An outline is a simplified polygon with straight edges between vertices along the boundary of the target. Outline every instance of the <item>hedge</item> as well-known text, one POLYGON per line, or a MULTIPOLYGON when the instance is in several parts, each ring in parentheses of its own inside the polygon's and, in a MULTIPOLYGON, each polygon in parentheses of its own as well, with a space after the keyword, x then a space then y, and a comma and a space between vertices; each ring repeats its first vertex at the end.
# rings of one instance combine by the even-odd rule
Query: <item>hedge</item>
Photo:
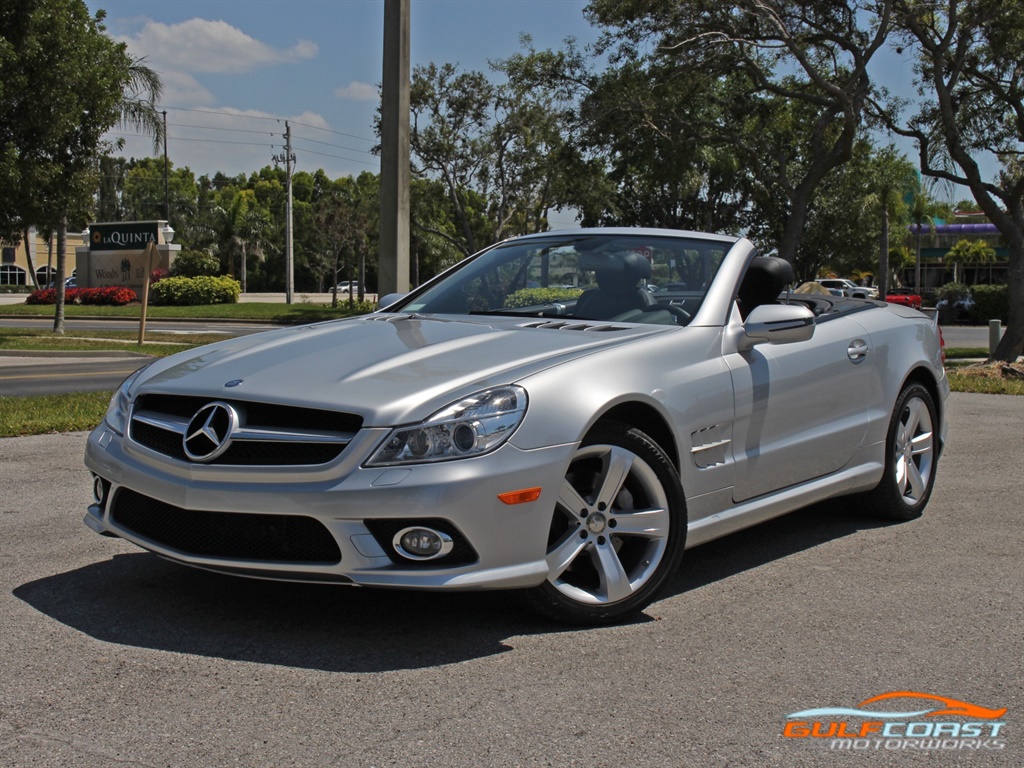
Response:
POLYGON ((237 303, 241 292, 241 287, 238 281, 227 276, 214 277, 210 276, 199 276, 197 277, 173 277, 165 278, 151 286, 149 300, 153 305, 169 305, 188 306, 237 303))
POLYGON ((987 324, 990 319, 998 319, 1004 324, 1008 323, 1009 305, 1008 287, 1004 285, 976 285, 971 289, 974 303, 970 311, 972 321, 981 324, 987 324))
POLYGON ((579 297, 582 291, 574 288, 538 288, 519 289, 506 297, 504 303, 506 307, 513 308, 549 304, 555 302, 573 300, 579 297))

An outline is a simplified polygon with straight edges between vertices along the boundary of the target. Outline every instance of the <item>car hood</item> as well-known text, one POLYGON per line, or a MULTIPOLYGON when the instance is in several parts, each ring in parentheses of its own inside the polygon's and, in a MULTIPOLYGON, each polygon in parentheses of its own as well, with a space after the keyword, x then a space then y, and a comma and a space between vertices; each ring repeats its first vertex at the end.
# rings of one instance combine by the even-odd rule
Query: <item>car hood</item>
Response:
POLYGON ((388 426, 422 420, 454 400, 485 387, 511 383, 552 365, 645 337, 673 331, 671 326, 613 324, 595 321, 560 321, 500 317, 479 318, 379 314, 278 330, 228 340, 158 360, 146 369, 132 390, 276 403, 344 411, 361 415, 366 426, 388 426))

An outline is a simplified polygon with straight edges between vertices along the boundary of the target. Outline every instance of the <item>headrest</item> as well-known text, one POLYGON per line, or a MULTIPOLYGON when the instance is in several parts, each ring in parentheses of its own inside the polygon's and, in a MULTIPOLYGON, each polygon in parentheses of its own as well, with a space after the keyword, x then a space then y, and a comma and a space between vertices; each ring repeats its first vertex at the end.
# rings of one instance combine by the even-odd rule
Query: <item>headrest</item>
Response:
POLYGON ((770 280, 773 286, 778 286, 778 292, 795 280, 795 273, 791 263, 779 257, 767 256, 755 257, 747 271, 763 275, 765 279, 770 280))
POLYGON ((650 260, 644 255, 635 251, 619 251, 617 252, 586 252, 581 255, 579 265, 581 269, 605 273, 623 273, 635 281, 651 278, 652 268, 650 260))

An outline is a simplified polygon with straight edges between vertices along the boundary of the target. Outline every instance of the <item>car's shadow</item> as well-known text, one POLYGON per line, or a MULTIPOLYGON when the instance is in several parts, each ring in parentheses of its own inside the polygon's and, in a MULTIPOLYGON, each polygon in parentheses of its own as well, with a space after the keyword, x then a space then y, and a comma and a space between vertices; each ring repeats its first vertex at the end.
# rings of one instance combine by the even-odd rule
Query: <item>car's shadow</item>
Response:
MULTIPOLYGON (((173 652, 328 671, 369 672, 427 667, 489 656, 509 650, 508 637, 565 631, 569 628, 540 619, 518 607, 505 592, 427 593, 349 588, 241 579, 190 569, 139 551, 21 585, 12 593, 45 615, 101 641, 173 652)), ((684 593, 878 524, 853 514, 841 504, 818 505, 688 551, 681 573, 672 581, 665 596, 686 600, 684 593)), ((650 621, 650 614, 637 617, 638 622, 650 621)))

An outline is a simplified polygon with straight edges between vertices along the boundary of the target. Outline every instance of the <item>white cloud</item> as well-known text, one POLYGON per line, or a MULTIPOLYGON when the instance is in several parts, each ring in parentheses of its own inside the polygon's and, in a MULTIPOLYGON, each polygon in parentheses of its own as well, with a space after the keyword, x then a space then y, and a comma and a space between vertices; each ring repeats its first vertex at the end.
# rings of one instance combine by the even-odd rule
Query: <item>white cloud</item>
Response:
POLYGON ((378 88, 374 85, 369 84, 356 81, 352 81, 348 86, 340 87, 334 90, 334 95, 340 98, 345 99, 359 101, 377 101, 379 98, 378 88))
POLYGON ((187 73, 172 71, 161 73, 162 93, 161 102, 169 104, 188 104, 194 106, 206 106, 216 104, 216 99, 213 94, 193 77, 187 73))
POLYGON ((176 24, 167 24, 148 20, 136 35, 124 38, 133 54, 146 57, 148 65, 160 71, 173 70, 182 72, 235 74, 248 72, 262 66, 312 59, 318 54, 318 46, 313 41, 301 40, 289 49, 277 49, 258 40, 226 22, 195 18, 176 24))

